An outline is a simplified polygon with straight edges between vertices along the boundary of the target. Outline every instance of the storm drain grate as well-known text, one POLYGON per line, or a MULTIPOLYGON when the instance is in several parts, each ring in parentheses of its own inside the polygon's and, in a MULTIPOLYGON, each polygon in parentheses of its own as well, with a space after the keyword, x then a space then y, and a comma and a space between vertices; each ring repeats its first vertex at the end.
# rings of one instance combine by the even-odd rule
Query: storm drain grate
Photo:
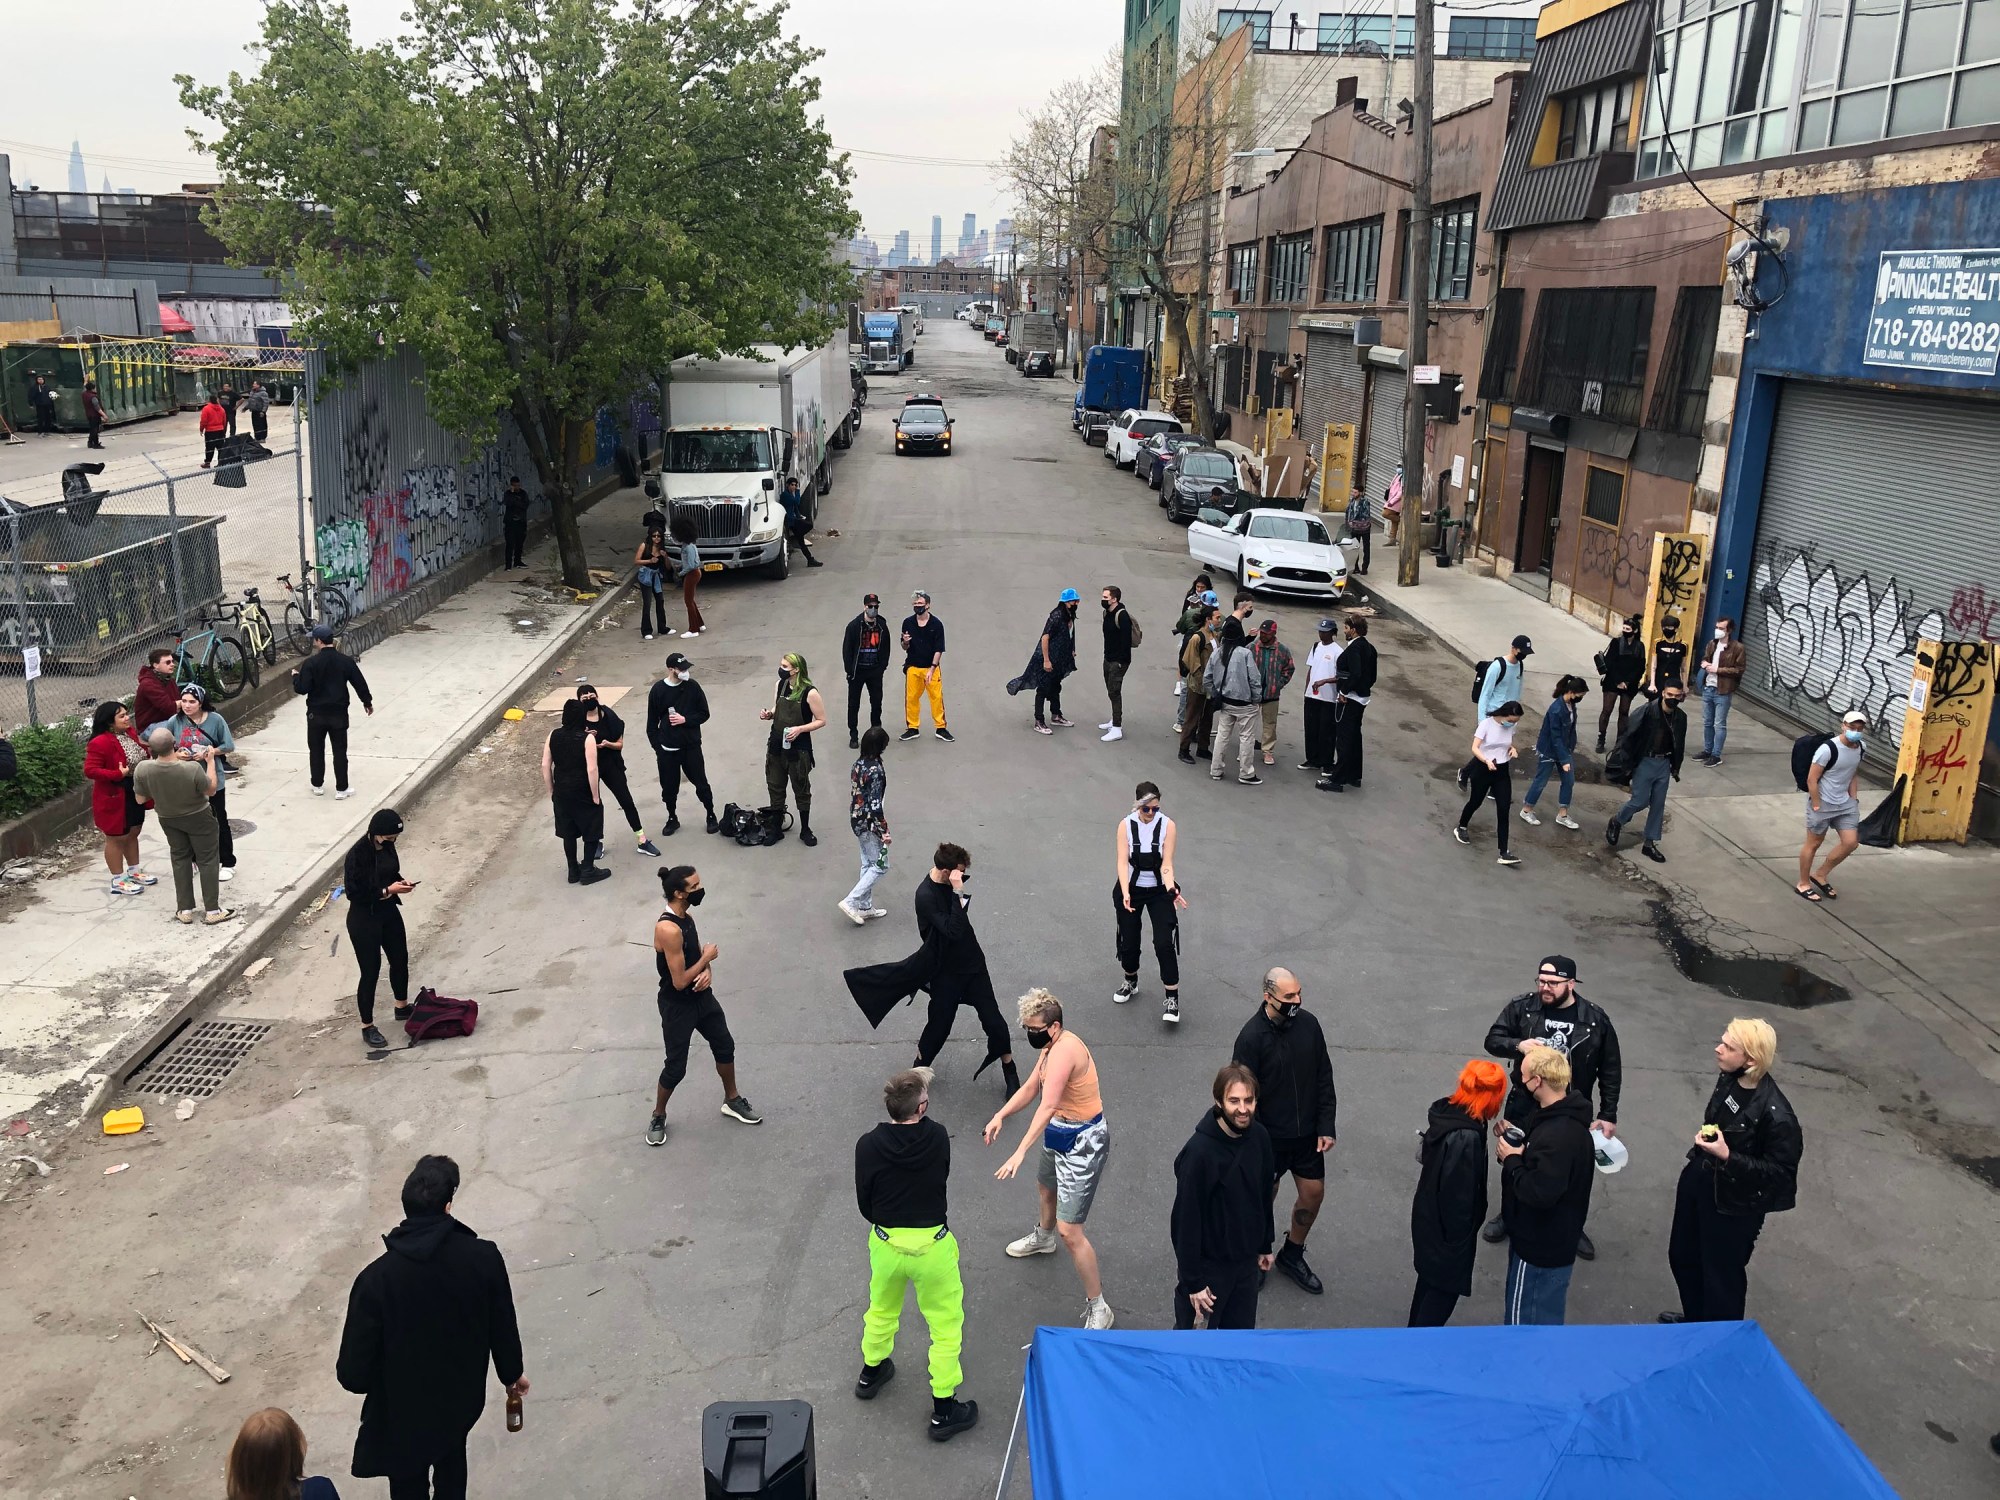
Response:
POLYGON ((132 1091, 171 1097, 209 1098, 225 1083, 254 1047, 274 1030, 274 1022, 209 1020, 199 1023, 165 1053, 128 1082, 132 1091))

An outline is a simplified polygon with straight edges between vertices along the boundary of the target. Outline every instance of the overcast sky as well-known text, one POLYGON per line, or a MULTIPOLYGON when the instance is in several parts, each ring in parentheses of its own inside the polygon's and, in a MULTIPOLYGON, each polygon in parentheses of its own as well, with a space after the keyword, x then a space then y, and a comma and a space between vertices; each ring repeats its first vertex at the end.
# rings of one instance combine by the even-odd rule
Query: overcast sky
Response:
MULTIPOLYGON (((1010 208, 993 167, 1028 109, 1059 81, 1088 71, 1117 44, 1122 7, 1117 0, 1020 0, 963 11, 884 0, 794 0, 789 24, 821 50, 822 109, 835 141, 842 149, 963 160, 960 166, 857 156, 854 199, 866 231, 886 249, 896 230, 907 229, 926 255, 932 214, 943 216, 946 254, 954 250, 962 214, 977 213, 982 229, 1010 208)), ((180 108, 172 76, 186 71, 205 83, 251 67, 242 47, 259 33, 260 0, 204 0, 194 8, 163 6, 156 0, 91 0, 85 25, 72 6, 9 0, 1 27, 9 57, 0 113, 0 150, 12 154, 15 181, 63 189, 71 140, 81 140, 92 192, 108 177, 114 187, 156 192, 213 176, 213 168, 189 150, 184 131, 194 121, 180 108)), ((405 0, 348 0, 356 31, 364 41, 395 33, 405 0)))

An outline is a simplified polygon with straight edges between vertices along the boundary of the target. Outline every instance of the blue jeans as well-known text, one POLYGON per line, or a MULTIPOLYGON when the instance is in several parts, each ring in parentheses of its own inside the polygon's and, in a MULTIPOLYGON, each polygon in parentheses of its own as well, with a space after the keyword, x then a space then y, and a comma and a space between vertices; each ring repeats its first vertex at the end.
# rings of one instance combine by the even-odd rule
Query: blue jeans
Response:
POLYGON ((1559 770, 1560 762, 1539 758, 1537 770, 1524 800, 1524 806, 1534 807, 1552 776, 1560 775, 1559 796, 1559 807, 1566 809, 1570 806, 1575 782, 1573 764, 1569 770, 1559 770))
POLYGON ((1667 756, 1649 756, 1640 762, 1633 775, 1629 800, 1611 820, 1621 827, 1643 808, 1647 811, 1644 838, 1652 844, 1660 839, 1663 829, 1665 807, 1671 776, 1671 762, 1667 756))
POLYGON ((1733 693, 1721 693, 1712 684, 1703 687, 1703 753, 1719 759, 1723 754, 1728 719, 1733 699, 1733 693))
POLYGON ((1505 1285, 1503 1323, 1507 1325, 1561 1325, 1565 1322, 1566 1298, 1574 1267, 1544 1268, 1531 1265, 1510 1252, 1505 1285))
POLYGON ((858 911, 866 911, 872 908, 872 888, 888 871, 886 848, 880 837, 873 833, 856 834, 860 856, 860 873, 858 882, 845 899, 848 905, 858 911))

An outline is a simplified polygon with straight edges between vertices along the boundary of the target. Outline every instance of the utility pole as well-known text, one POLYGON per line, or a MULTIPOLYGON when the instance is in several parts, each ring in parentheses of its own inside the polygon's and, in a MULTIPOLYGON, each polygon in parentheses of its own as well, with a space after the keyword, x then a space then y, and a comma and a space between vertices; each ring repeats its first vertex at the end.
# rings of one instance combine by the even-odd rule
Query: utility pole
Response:
POLYGON ((1213 254, 1213 221, 1219 165, 1209 126, 1210 68, 1216 49, 1212 41, 1202 63, 1201 85, 1197 97, 1197 125, 1196 142, 1202 171, 1201 230, 1195 306, 1197 328, 1182 330, 1189 347, 1184 350, 1183 367, 1192 367, 1191 400, 1202 442, 1213 441, 1212 420, 1202 421, 1206 398, 1201 388, 1204 367, 1195 350, 1205 348, 1211 332, 1211 258, 1213 254))
POLYGON ((1417 159, 1411 194, 1409 247, 1405 275, 1408 298, 1408 316, 1405 433, 1403 451, 1402 525, 1397 573, 1398 586, 1415 586, 1419 581, 1422 513, 1427 492, 1425 468, 1426 410, 1421 388, 1415 384, 1416 367, 1427 362, 1433 227, 1431 214, 1433 89, 1433 33, 1432 0, 1415 0, 1415 92, 1413 125, 1417 159))

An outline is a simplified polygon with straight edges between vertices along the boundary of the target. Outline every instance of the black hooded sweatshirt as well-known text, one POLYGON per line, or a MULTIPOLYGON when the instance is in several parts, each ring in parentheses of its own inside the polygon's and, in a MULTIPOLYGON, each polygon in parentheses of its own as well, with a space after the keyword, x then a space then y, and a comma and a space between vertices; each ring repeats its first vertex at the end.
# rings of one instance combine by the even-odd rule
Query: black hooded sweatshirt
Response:
POLYGON ((855 1148, 855 1185, 857 1206, 868 1223, 884 1228, 930 1228, 947 1225, 947 1182, 950 1166, 950 1137, 944 1126, 928 1116, 914 1124, 882 1123, 858 1139, 855 1148))
POLYGON ((386 1252, 360 1272, 352 1286, 336 1369, 342 1388, 365 1396, 351 1470, 359 1478, 403 1473, 455 1453, 484 1409, 489 1358, 500 1383, 511 1386, 523 1373, 522 1350, 507 1271, 499 1249, 448 1214, 410 1216, 384 1237, 386 1252))
POLYGON ((1256 1259, 1272 1251, 1275 1234, 1271 1191, 1275 1175, 1275 1157, 1267 1130, 1253 1120, 1244 1135, 1233 1137, 1224 1131, 1214 1108, 1209 1109, 1175 1160, 1177 1191, 1169 1221, 1180 1285, 1188 1291, 1226 1286, 1254 1268, 1256 1259))
POLYGON ((1410 1213, 1415 1273, 1420 1282, 1462 1296, 1469 1296, 1479 1233, 1488 1213, 1488 1181, 1484 1126, 1446 1098, 1431 1104, 1427 1128, 1422 1132, 1419 1153, 1422 1170, 1410 1213))
POLYGON ((1502 1211, 1513 1252, 1529 1264, 1547 1270, 1572 1265, 1587 1214, 1594 1170, 1594 1147, 1588 1126, 1593 1117, 1590 1103, 1572 1091, 1555 1103, 1538 1109, 1528 1125, 1526 1150, 1502 1163, 1502 1211))

